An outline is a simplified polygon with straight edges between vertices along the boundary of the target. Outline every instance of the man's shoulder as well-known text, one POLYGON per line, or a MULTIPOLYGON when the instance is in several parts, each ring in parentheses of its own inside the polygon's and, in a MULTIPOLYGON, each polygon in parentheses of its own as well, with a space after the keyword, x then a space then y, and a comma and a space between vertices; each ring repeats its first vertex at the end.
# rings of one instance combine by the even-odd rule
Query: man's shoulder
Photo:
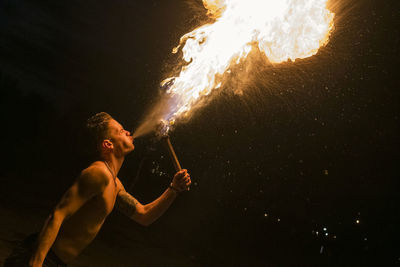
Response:
POLYGON ((107 169, 104 164, 98 161, 93 163, 88 167, 81 172, 78 178, 78 182, 80 183, 92 185, 102 186, 106 186, 109 182, 109 174, 107 169))

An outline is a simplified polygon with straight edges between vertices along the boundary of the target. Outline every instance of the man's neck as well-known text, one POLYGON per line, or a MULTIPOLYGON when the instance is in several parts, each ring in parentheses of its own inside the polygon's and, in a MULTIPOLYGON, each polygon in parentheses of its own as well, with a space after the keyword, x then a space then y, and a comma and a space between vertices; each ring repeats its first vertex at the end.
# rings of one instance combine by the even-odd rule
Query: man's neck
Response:
POLYGON ((103 156, 103 159, 109 166, 113 172, 113 173, 116 178, 122 165, 124 161, 124 157, 116 157, 115 155, 111 154, 103 156))

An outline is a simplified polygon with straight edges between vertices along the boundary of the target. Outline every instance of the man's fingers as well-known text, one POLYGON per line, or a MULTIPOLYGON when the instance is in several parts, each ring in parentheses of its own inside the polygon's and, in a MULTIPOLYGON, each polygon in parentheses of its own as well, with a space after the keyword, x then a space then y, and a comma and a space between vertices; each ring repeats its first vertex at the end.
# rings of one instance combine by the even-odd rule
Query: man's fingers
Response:
POLYGON ((182 170, 176 173, 174 178, 176 185, 181 191, 185 191, 190 189, 191 182, 190 175, 187 171, 186 169, 182 169, 182 170))
POLYGON ((186 177, 190 177, 190 175, 186 172, 178 172, 176 175, 177 178, 180 179, 185 179, 186 177))
POLYGON ((179 184, 183 186, 189 183, 191 183, 191 179, 189 178, 185 178, 187 179, 184 179, 180 181, 179 180, 179 184))
POLYGON ((182 170, 176 173, 175 175, 177 178, 181 178, 186 176, 187 174, 187 170, 186 169, 182 169, 182 170))

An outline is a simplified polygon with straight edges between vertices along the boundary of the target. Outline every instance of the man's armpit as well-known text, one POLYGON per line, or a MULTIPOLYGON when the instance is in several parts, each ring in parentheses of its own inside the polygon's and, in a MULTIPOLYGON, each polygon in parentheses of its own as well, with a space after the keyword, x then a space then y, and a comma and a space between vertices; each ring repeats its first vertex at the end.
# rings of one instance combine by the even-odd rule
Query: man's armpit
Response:
POLYGON ((123 192, 119 193, 116 201, 116 205, 117 209, 121 211, 124 214, 129 217, 133 216, 135 214, 136 210, 137 201, 131 196, 126 192, 123 192))

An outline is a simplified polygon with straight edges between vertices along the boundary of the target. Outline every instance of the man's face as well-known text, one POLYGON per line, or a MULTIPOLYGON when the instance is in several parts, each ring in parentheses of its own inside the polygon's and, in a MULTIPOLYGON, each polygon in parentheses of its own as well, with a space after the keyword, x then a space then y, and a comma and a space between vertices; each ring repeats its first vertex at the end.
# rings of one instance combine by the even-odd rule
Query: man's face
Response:
POLYGON ((118 155, 123 156, 134 150, 133 138, 130 132, 124 129, 122 125, 117 122, 117 121, 113 119, 109 121, 109 131, 110 141, 113 143, 114 147, 114 153, 118 155))

